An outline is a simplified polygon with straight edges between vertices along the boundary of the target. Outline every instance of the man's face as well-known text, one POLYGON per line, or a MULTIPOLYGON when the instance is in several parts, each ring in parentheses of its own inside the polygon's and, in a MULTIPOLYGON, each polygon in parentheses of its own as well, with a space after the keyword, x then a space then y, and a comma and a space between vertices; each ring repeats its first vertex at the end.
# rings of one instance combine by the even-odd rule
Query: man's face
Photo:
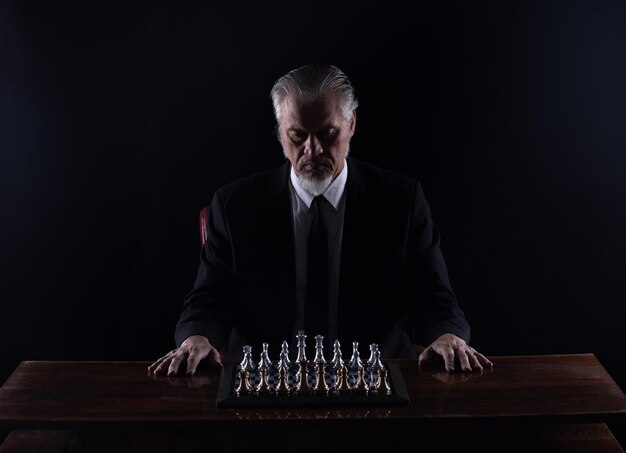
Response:
POLYGON ((291 163, 297 175, 303 179, 320 181, 334 178, 342 171, 351 138, 355 130, 356 112, 352 112, 351 119, 345 120, 340 104, 334 96, 328 96, 323 99, 308 103, 292 97, 286 97, 281 106, 281 118, 279 126, 279 133, 285 155, 291 163))

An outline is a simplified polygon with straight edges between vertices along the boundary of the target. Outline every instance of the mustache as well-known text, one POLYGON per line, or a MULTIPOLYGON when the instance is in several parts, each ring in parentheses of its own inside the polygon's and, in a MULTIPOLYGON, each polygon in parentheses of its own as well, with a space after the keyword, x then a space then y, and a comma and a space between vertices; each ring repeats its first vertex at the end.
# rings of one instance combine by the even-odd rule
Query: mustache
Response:
POLYGON ((299 169, 308 164, 311 164, 317 166, 323 166, 332 169, 333 165, 332 166, 332 161, 329 157, 325 156, 317 156, 313 158, 308 158, 303 156, 298 162, 299 169))

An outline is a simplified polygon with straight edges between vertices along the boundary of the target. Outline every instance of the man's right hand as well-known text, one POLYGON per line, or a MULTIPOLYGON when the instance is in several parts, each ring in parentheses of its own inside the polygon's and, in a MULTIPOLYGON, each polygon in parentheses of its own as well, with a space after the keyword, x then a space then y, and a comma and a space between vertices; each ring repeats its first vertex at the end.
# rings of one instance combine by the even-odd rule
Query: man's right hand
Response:
POLYGON ((201 361, 206 360, 208 364, 219 367, 223 366, 220 359, 219 351, 214 347, 210 343, 206 337, 198 335, 193 335, 184 340, 180 347, 169 352, 164 356, 160 358, 148 367, 149 373, 157 375, 167 374, 169 376, 173 376, 177 375, 182 363, 185 362, 186 372, 187 375, 193 375, 201 361))

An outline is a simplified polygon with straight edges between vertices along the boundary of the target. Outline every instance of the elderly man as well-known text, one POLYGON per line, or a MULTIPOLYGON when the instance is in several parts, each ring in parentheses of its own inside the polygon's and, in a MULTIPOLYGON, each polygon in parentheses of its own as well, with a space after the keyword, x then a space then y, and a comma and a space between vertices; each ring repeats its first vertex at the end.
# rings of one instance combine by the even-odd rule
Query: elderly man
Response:
POLYGON ((208 234, 194 287, 185 300, 175 334, 176 348, 150 365, 149 371, 156 374, 194 373, 201 361, 220 366, 222 359, 241 360, 243 345, 252 345, 259 352, 263 342, 277 348, 285 340, 293 343, 297 332, 303 329, 310 336, 321 334, 327 341, 341 340, 347 343, 378 344, 382 357, 418 358, 415 344, 427 346, 419 356, 420 363, 440 358, 447 371, 480 369, 493 364, 468 344, 471 330, 452 290, 439 244, 440 240, 419 182, 406 176, 367 164, 349 156, 350 141, 355 132, 357 101, 351 82, 341 70, 331 65, 305 65, 276 80, 271 92, 279 139, 287 161, 281 167, 236 181, 215 192, 210 207, 208 234))

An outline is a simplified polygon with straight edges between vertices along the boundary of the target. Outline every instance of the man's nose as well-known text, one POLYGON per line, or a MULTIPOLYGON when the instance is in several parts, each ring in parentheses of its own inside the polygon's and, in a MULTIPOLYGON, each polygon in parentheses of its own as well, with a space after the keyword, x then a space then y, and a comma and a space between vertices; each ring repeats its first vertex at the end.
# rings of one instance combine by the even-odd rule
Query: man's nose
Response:
POLYGON ((323 149, 320 142, 314 134, 310 134, 308 138, 305 143, 305 152, 309 154, 313 157, 318 155, 322 153, 323 149))

